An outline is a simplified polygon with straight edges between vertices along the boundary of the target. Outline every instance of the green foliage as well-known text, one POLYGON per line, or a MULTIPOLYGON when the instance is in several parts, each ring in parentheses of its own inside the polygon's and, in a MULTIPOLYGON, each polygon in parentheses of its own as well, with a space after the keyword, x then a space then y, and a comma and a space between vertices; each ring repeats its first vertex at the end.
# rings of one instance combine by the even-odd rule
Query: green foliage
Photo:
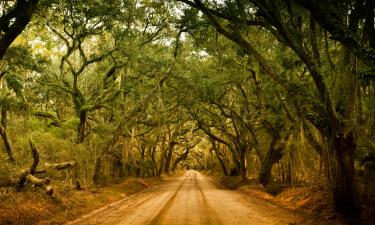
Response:
POLYGON ((361 84, 361 85, 365 87, 370 85, 375 79, 375 68, 369 68, 369 69, 361 71, 358 74, 361 84))
MULTIPOLYGON (((292 178, 305 183, 313 178, 320 160, 315 145, 329 151, 328 140, 333 133, 359 132, 356 161, 373 152, 374 123, 374 68, 354 58, 355 52, 349 51, 351 47, 329 37, 326 27, 302 6, 295 2, 277 1, 270 8, 271 1, 202 1, 215 15, 211 17, 200 6, 193 7, 170 1, 87 1, 40 1, 38 13, 30 25, 9 50, 0 64, 1 79, 6 85, 0 84, 1 107, 16 157, 22 166, 27 167, 31 162, 28 140, 32 139, 40 152, 42 162, 76 161, 79 166, 72 172, 52 174, 54 178, 62 180, 78 176, 85 184, 91 184, 95 175, 109 178, 119 176, 152 176, 170 170, 174 163, 204 168, 221 162, 228 171, 244 167, 244 160, 251 160, 251 177, 257 177, 271 150, 280 149, 281 159, 272 162, 274 175, 282 168, 293 165, 292 178), (212 159, 213 146, 217 146, 216 158, 212 159)), ((343 37, 350 39, 359 35, 360 31, 353 35, 343 37)), ((363 37, 365 45, 371 41, 363 37)), ((7 172, 12 167, 2 166, 7 172)), ((364 29, 362 23, 357 29, 364 29)))
POLYGON ((20 77, 14 74, 7 74, 5 77, 5 79, 10 89, 11 89, 18 95, 22 95, 22 93, 23 85, 20 77))

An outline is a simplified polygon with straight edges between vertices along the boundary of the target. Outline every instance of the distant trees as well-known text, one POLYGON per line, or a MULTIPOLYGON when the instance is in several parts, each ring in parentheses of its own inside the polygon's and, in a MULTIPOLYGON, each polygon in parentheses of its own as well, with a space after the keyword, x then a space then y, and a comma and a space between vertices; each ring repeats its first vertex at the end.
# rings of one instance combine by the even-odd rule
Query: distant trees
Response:
POLYGON ((164 96, 164 84, 173 74, 179 49, 180 35, 177 28, 170 26, 171 16, 167 6, 157 2, 146 3, 113 1, 109 3, 76 1, 42 1, 38 7, 44 8, 37 15, 31 27, 26 30, 27 35, 21 35, 18 42, 7 53, 0 66, 4 82, 1 87, 2 126, 1 132, 5 145, 5 149, 10 161, 23 164, 29 157, 20 157, 23 140, 26 136, 33 136, 41 139, 44 144, 40 152, 51 161, 75 160, 74 172, 66 175, 71 178, 78 178, 84 183, 103 183, 122 176, 150 176, 177 169, 181 163, 188 159, 188 153, 194 146, 187 138, 191 131, 183 116, 172 119, 173 109, 168 107, 174 102, 164 96), (22 110, 22 115, 14 108, 18 104, 22 110), (14 134, 22 138, 13 141, 14 134), (6 127, 10 127, 11 132, 7 132, 6 127), (26 125, 20 129, 21 122, 26 125), (171 40, 173 47, 168 44, 171 40))
POLYGON ((282 0, 220 1, 187 0, 171 1, 29 1, 1 1, 0 28, 0 82, 1 131, 6 157, 11 163, 27 164, 27 159, 20 150, 29 147, 25 138, 31 136, 41 143, 40 154, 52 161, 76 161, 75 172, 65 176, 78 177, 86 183, 102 184, 121 176, 151 176, 170 172, 187 165, 196 168, 220 168, 226 175, 241 175, 243 179, 256 178, 264 187, 278 178, 290 183, 305 179, 302 174, 325 174, 338 212, 353 218, 359 209, 355 195, 355 170, 364 167, 373 159, 375 130, 374 45, 374 5, 372 1, 286 1, 282 0), (298 163, 307 171, 294 169, 298 163), (32 24, 25 29, 33 14, 32 24))

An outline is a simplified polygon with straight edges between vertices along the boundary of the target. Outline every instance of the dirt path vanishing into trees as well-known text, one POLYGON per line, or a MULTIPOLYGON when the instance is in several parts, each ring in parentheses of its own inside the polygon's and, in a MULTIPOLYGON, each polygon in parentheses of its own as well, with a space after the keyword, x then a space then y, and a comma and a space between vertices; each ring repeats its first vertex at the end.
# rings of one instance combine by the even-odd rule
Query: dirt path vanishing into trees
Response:
POLYGON ((217 184, 211 179, 196 171, 190 170, 182 176, 176 178, 172 181, 158 187, 150 188, 146 191, 142 192, 109 205, 84 216, 77 220, 68 224, 82 224, 86 225, 90 224, 143 225, 262 225, 305 224, 306 218, 299 213, 284 209, 270 203, 254 197, 246 196, 240 192, 226 189, 217 184))

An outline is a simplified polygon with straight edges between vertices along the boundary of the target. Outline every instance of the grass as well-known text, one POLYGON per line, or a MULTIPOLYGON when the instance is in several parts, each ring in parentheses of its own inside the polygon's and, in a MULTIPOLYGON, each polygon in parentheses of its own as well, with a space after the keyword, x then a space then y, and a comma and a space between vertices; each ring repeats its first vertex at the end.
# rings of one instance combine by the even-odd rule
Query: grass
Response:
POLYGON ((103 206, 140 191, 146 188, 157 185, 163 182, 163 178, 128 178, 115 184, 104 187, 92 187, 79 191, 68 188, 61 183, 59 185, 55 184, 55 197, 48 197, 41 189, 30 187, 26 188, 21 192, 17 192, 11 188, 4 188, 0 189, 0 225, 5 225, 20 224, 24 225, 39 224, 45 225, 50 224, 63 224, 68 221, 73 220, 84 214, 88 213, 103 206))
POLYGON ((284 208, 298 212, 306 219, 302 224, 314 225, 329 224, 345 224, 342 219, 337 217, 337 216, 333 211, 331 202, 325 189, 320 186, 295 186, 293 187, 289 185, 278 183, 271 183, 265 188, 254 179, 243 181, 241 176, 226 176, 215 174, 214 175, 206 174, 212 177, 225 187, 232 190, 237 190, 249 196, 261 199, 284 208))
POLYGON ((328 210, 329 212, 330 202, 326 200, 329 199, 325 188, 318 186, 290 186, 285 184, 277 183, 271 183, 265 188, 261 185, 255 180, 243 181, 239 175, 235 177, 219 177, 217 178, 219 182, 228 188, 233 190, 237 189, 242 191, 253 196, 267 200, 287 208, 295 210, 297 209, 320 213, 324 207, 326 213, 328 210))

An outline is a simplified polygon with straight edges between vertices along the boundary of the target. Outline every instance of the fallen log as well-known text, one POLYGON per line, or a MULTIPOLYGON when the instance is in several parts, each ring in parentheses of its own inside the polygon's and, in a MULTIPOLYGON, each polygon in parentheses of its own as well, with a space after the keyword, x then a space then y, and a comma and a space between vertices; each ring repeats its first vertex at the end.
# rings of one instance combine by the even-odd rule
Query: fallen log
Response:
POLYGON ((43 174, 47 173, 46 169, 37 169, 35 172, 35 174, 43 174))
POLYGON ((15 187, 17 191, 21 191, 24 187, 26 182, 32 184, 30 185, 41 187, 45 189, 47 194, 49 195, 53 195, 53 188, 49 185, 51 182, 50 178, 41 179, 34 176, 37 170, 37 167, 39 163, 39 154, 35 146, 32 142, 33 141, 29 141, 33 159, 33 162, 30 168, 21 170, 14 176, 4 176, 0 177, 0 187, 8 187, 13 186, 15 187))
POLYGON ((51 180, 48 178, 42 179, 38 178, 31 174, 27 174, 25 177, 28 182, 36 186, 41 186, 50 184, 51 180))
POLYGON ((50 178, 40 179, 31 174, 27 174, 25 178, 26 178, 27 181, 35 186, 43 187, 46 191, 47 194, 51 196, 52 194, 53 196, 53 188, 49 185, 51 182, 50 178))
POLYGON ((71 168, 75 166, 76 164, 76 162, 74 161, 67 161, 69 162, 53 163, 45 163, 45 170, 51 169, 60 170, 71 168))
POLYGON ((26 181, 26 177, 29 173, 30 175, 30 169, 24 169, 14 178, 13 178, 16 182, 16 189, 17 191, 21 191, 23 188, 26 181))
POLYGON ((43 174, 47 173, 48 170, 58 170, 68 169, 73 167, 76 166, 76 162, 74 161, 67 161, 69 162, 53 163, 46 163, 44 164, 44 168, 35 170, 35 174, 43 174))
MULTIPOLYGON (((42 179, 35 176, 37 174, 45 173, 49 170, 55 170, 59 171, 64 169, 68 169, 76 166, 76 162, 72 161, 57 163, 45 163, 43 169, 37 169, 39 164, 40 160, 39 154, 37 149, 31 140, 29 142, 33 159, 32 166, 31 164, 30 168, 22 169, 14 176, 10 175, 0 175, 0 187, 15 187, 19 192, 24 188, 25 184, 27 184, 45 189, 46 193, 51 196, 54 194, 54 190, 50 184, 52 179, 46 178, 42 179)), ((78 180, 75 180, 73 184, 73 188, 79 190, 83 190, 78 180)))
POLYGON ((36 169, 39 163, 39 154, 35 146, 32 142, 33 141, 29 140, 29 144, 32 152, 33 160, 34 158, 33 163, 30 168, 30 174, 35 174, 36 169))

